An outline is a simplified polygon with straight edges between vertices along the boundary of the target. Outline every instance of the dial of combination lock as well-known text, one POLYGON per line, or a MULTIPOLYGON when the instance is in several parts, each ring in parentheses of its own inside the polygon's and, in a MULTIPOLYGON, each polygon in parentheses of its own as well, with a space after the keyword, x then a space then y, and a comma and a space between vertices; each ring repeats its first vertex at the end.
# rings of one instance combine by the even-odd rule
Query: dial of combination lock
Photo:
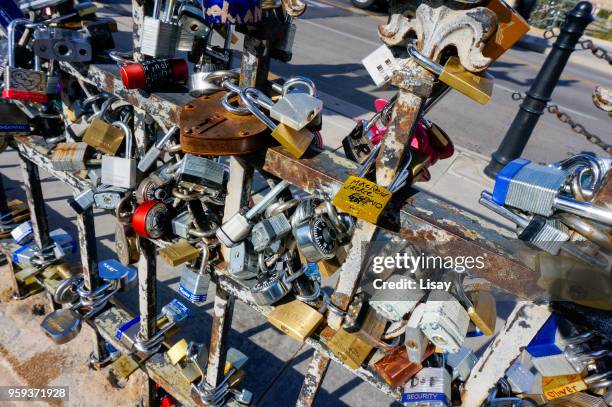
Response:
POLYGON ((324 216, 315 216, 308 222, 298 227, 295 231, 295 235, 298 246, 301 252, 308 261, 315 262, 325 259, 330 259, 335 256, 337 245, 337 233, 330 220, 324 216))

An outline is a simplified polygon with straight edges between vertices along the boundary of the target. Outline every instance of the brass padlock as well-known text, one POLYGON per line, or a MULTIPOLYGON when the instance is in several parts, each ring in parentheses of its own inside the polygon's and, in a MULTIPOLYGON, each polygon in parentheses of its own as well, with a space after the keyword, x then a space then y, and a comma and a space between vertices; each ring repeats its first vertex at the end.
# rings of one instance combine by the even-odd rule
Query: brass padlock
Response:
POLYGON ((498 58, 515 44, 522 36, 528 32, 530 28, 527 22, 511 7, 502 0, 491 0, 487 3, 486 7, 491 10, 496 14, 498 23, 496 31, 487 42, 483 51, 483 55, 494 60, 498 58))
POLYGON ((160 250, 159 253, 160 257, 170 266, 174 267, 187 262, 195 260, 200 256, 200 251, 183 239, 180 239, 179 241, 160 250))
POLYGON ((139 365, 132 355, 128 354, 123 354, 116 360, 111 364, 110 368, 116 378, 120 380, 124 380, 128 378, 134 372, 139 369, 139 365))
POLYGON ((473 306, 468 308, 467 312, 472 322, 484 335, 489 336, 495 332, 496 321, 497 317, 496 308, 496 302, 494 296, 489 291, 477 290, 469 293, 471 301, 473 306))
POLYGON ((243 116, 230 113, 223 107, 221 101, 227 92, 221 91, 210 95, 206 95, 193 100, 184 106, 180 115, 180 142, 183 152, 198 155, 241 155, 255 152, 267 146, 266 138, 261 136, 266 130, 266 126, 256 118, 250 115, 243 116))
POLYGON ((352 369, 358 369, 368 356, 373 349, 373 346, 364 341, 359 336, 347 332, 342 328, 337 331, 327 345, 330 350, 344 363, 352 369))
POLYGON ((170 347, 166 353, 172 365, 175 365, 185 358, 187 353, 188 345, 187 341, 185 339, 181 339, 175 343, 172 347, 170 347))
POLYGON ((113 156, 115 156, 125 137, 125 134, 123 130, 110 124, 103 120, 95 117, 91 122, 83 137, 83 142, 101 151, 106 154, 113 156))
POLYGON ((462 66, 458 57, 454 56, 449 57, 443 67, 439 64, 420 53, 414 46, 410 45, 407 48, 409 54, 420 66, 436 75, 440 81, 444 83, 473 100, 484 105, 489 101, 493 90, 493 84, 494 80, 493 76, 484 71, 477 74, 469 71, 462 66))
POLYGON ((66 142, 64 143, 59 143, 53 151, 51 158, 51 164, 55 170, 73 172, 84 170, 86 169, 85 162, 85 158, 87 154, 87 144, 80 142, 74 143, 66 142))
POLYGON ((323 315, 303 302, 294 299, 293 301, 276 306, 272 312, 267 317, 268 321, 274 326, 297 341, 302 342, 313 333, 316 329, 325 319, 323 315))
POLYGON ((365 342, 369 344, 373 347, 379 347, 381 342, 380 341, 388 321, 384 318, 373 308, 369 307, 364 318, 359 330, 353 333, 365 342))

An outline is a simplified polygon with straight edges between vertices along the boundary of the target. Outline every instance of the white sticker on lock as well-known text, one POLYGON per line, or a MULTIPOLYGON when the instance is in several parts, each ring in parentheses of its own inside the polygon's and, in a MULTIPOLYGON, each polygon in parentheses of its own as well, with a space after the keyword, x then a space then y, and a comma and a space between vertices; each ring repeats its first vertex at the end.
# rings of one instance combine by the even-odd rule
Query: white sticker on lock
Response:
POLYGON ((104 155, 102 158, 102 172, 101 176, 103 184, 110 185, 123 188, 132 189, 136 186, 136 160, 130 158, 132 151, 132 146, 133 136, 131 131, 127 125, 119 120, 111 124, 120 128, 125 134, 125 158, 115 157, 104 155))
POLYGON ((368 72, 377 87, 381 87, 390 81, 394 71, 396 68, 396 60, 391 51, 386 45, 382 45, 362 60, 362 63, 368 72))

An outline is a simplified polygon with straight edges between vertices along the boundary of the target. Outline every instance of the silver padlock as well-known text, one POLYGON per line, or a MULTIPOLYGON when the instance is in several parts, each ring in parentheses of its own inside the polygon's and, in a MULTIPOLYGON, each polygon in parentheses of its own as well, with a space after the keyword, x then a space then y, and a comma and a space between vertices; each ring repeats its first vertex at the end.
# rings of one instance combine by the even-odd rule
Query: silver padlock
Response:
MULTIPOLYGON (((392 290, 377 290, 369 301, 370 306, 386 319, 392 322, 398 322, 402 320, 404 316, 412 312, 416 306, 426 294, 423 290, 417 288, 410 289, 408 293, 403 293, 399 296, 392 290)), ((387 283, 401 283, 405 280, 411 280, 416 281, 409 276, 398 274, 394 274, 385 280, 387 283)))
POLYGON ((69 62, 88 62, 92 60, 92 54, 91 39, 88 33, 83 30, 79 31, 61 28, 37 27, 33 34, 32 45, 34 53, 41 58, 49 60, 53 60, 69 62))
POLYGON ((608 226, 612 226, 612 210, 568 197, 561 194, 568 179, 568 171, 536 164, 524 159, 517 159, 510 162, 497 176, 491 200, 500 205, 507 205, 528 212, 548 217, 558 210, 570 213, 590 219, 608 226))
POLYGON ((406 325, 405 331, 404 342, 409 360, 413 363, 421 363, 424 357, 429 341, 429 340, 422 331, 419 326, 425 309, 425 302, 417 305, 411 314, 406 325))
POLYGON ((451 378, 445 367, 426 367, 421 370, 406 382, 403 389, 402 400, 403 405, 407 407, 449 407, 451 402, 451 378))
POLYGON ((464 382, 468 379, 472 369, 475 365, 478 359, 472 350, 463 346, 462 346, 458 353, 449 353, 446 358, 446 362, 452 371, 452 380, 458 379, 464 382))
POLYGON ((152 17, 146 16, 144 18, 142 36, 141 52, 146 55, 158 58, 173 58, 175 55, 180 29, 179 25, 172 21, 174 9, 175 0, 166 0, 165 9, 162 14, 161 5, 161 0, 155 0, 152 17))
POLYGON ((270 116, 295 130, 301 130, 317 116, 322 110, 323 106, 323 102, 316 97, 316 89, 313 82, 307 78, 299 77, 294 77, 287 80, 283 86, 282 98, 269 108, 270 116), (308 93, 300 92, 293 92, 289 93, 289 90, 298 85, 303 85, 308 91, 308 93))
POLYGON ((68 202, 75 212, 80 214, 84 212, 93 206, 94 202, 94 191, 90 188, 88 188, 77 194, 71 199, 68 202))
POLYGON ((248 280, 257 277, 259 268, 258 265, 258 256, 255 252, 253 245, 249 239, 245 239, 235 246, 230 249, 230 258, 228 272, 234 277, 241 280, 248 280))
POLYGON ((244 214, 239 212, 235 214, 227 221, 220 226, 216 231, 216 235, 220 242, 229 248, 233 247, 246 238, 249 234, 253 225, 252 222, 254 218, 264 212, 267 207, 289 186, 288 182, 283 180, 270 190, 260 201, 244 214))
POLYGON ((160 155, 163 148, 172 138, 175 135, 179 128, 175 125, 170 128, 167 133, 148 150, 144 156, 139 162, 137 167, 139 171, 144 172, 146 171, 156 162, 160 155))
POLYGON ((224 166, 220 163, 206 158, 195 156, 191 154, 185 154, 182 160, 182 163, 177 172, 177 176, 178 180, 206 186, 217 189, 223 189, 224 173, 224 166))
POLYGON ((491 194, 483 190, 479 203, 501 216, 517 224, 517 232, 519 239, 526 241, 536 247, 553 255, 557 255, 563 246, 569 239, 569 229, 559 221, 554 219, 548 219, 538 215, 533 216, 529 218, 514 212, 503 206, 499 205, 493 201, 491 194))
POLYGON ((172 219, 171 223, 172 233, 177 236, 186 239, 190 238, 189 230, 193 227, 193 217, 188 211, 184 211, 174 218, 172 219))
POLYGON ((459 351, 464 342, 469 324, 470 319, 468 314, 459 301, 446 291, 440 290, 432 290, 425 305, 425 309, 419 326, 423 332, 429 339, 433 343, 446 352, 455 353, 459 351))
POLYGON ((264 219, 254 226, 251 233, 251 242, 253 243, 253 247, 256 252, 261 252, 274 241, 279 240, 291 232, 291 226, 287 218, 284 213, 279 213, 271 217, 264 219))
POLYGON ((536 373, 532 372, 530 368, 524 364, 522 360, 515 360, 514 362, 506 372, 505 376, 514 393, 523 394, 531 394, 538 393, 534 387, 537 380, 542 378, 536 373))
POLYGON ((28 102, 45 103, 48 101, 47 88, 47 77, 45 73, 36 68, 40 66, 40 60, 38 56, 35 56, 35 70, 16 67, 15 57, 15 47, 16 41, 15 36, 16 26, 30 24, 30 20, 16 19, 11 21, 8 28, 8 63, 5 69, 4 76, 4 88, 1 96, 5 99, 23 100, 28 102))
POLYGON ((186 264, 182 264, 182 272, 178 290, 181 295, 193 304, 202 304, 206 302, 209 285, 211 277, 207 270, 209 251, 208 247, 204 246, 199 270, 195 270, 190 266, 186 264))
POLYGON ((101 175, 102 183, 122 188, 133 189, 136 185, 136 160, 131 158, 132 152, 132 148, 133 134, 128 125, 121 121, 117 121, 111 124, 121 129, 125 135, 125 158, 103 155, 102 160, 102 173, 101 175))
POLYGON ((317 262, 323 260, 328 260, 335 257, 338 244, 338 232, 327 215, 323 214, 315 214, 315 206, 317 201, 313 199, 305 199, 300 202, 293 215, 291 221, 293 237, 294 236, 299 250, 306 260, 310 262, 317 262))
POLYGON ((555 376, 576 374, 580 374, 584 372, 589 364, 594 362, 595 360, 610 356, 612 352, 606 349, 591 350, 585 345, 568 346, 562 354, 538 357, 532 357, 532 362, 534 366, 542 376, 555 376))
POLYGON ((179 9, 178 14, 179 21, 185 31, 196 37, 202 38, 207 37, 211 29, 206 23, 204 17, 202 9, 198 6, 197 2, 193 4, 183 3, 179 9))
POLYGON ((99 186, 94 193, 94 204, 97 209, 115 210, 119 203, 128 190, 128 189, 109 186, 99 186))
POLYGON ((363 59, 361 61, 378 89, 389 82, 396 68, 396 60, 391 51, 386 45, 382 45, 363 59))

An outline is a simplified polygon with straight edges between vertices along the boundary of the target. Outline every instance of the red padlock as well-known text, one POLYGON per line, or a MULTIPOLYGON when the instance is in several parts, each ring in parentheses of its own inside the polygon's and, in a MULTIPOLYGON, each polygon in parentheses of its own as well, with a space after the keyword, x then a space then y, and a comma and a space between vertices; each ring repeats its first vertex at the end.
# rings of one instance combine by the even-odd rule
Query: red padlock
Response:
POLYGON ((153 59, 148 61, 127 63, 123 64, 120 68, 120 74, 124 87, 128 89, 151 89, 174 82, 185 82, 188 78, 188 64, 182 59, 153 59))
POLYGON ((132 227, 135 233, 146 238, 157 239, 163 236, 166 232, 169 226, 169 209, 165 203, 158 201, 145 201, 136 208, 132 217, 132 227))

